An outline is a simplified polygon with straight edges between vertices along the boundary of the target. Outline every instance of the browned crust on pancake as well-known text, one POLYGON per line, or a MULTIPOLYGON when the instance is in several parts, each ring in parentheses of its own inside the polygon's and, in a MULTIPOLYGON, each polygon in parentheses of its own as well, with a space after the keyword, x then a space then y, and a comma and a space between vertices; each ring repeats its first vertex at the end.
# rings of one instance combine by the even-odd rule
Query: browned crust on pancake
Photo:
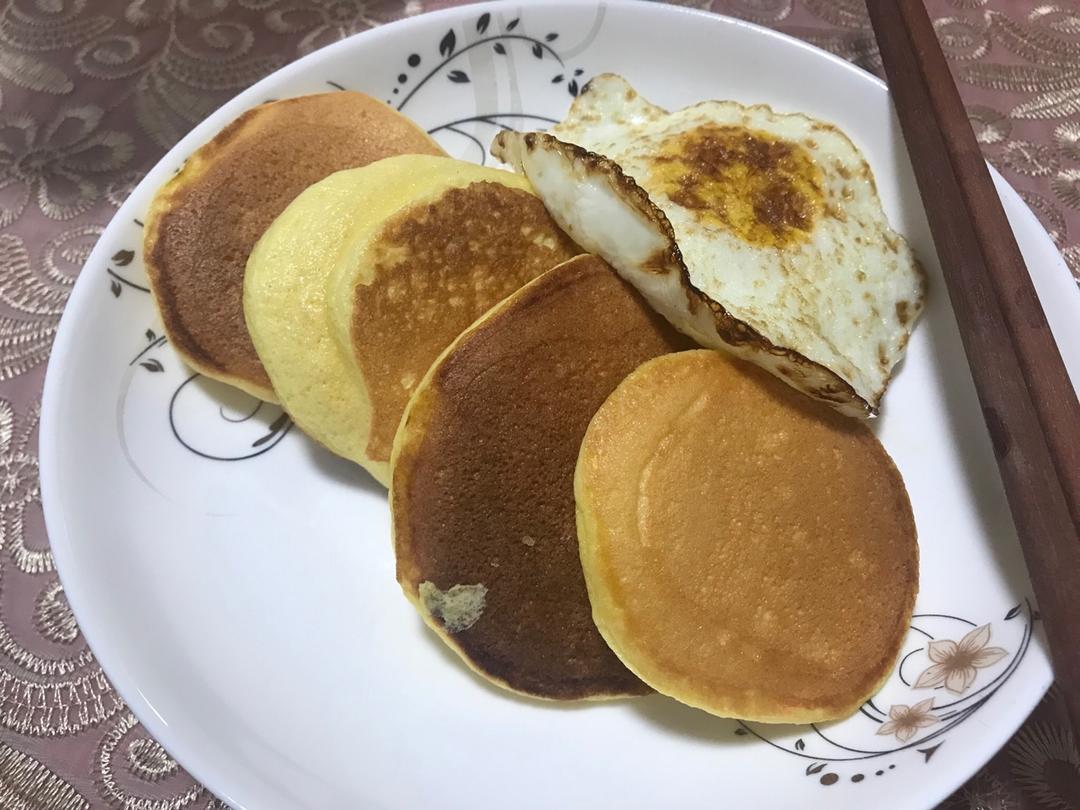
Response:
POLYGON ((474 625, 452 634, 422 608, 423 619, 477 672, 499 685, 517 692, 548 699, 578 699, 640 694, 649 691, 624 668, 599 635, 593 623, 578 554, 573 499, 573 473, 580 441, 594 412, 624 376, 646 358, 688 347, 689 342, 649 309, 641 297, 598 258, 584 255, 553 269, 494 308, 455 342, 434 365, 410 402, 395 441, 391 496, 398 581, 414 604, 420 584, 430 581, 443 592, 455 585, 485 585, 486 608, 474 625))
POLYGON ((374 246, 375 262, 371 281, 355 287, 351 330, 353 353, 372 402, 372 421, 366 453, 374 461, 389 461, 396 431, 411 393, 439 354, 483 312, 547 270, 582 252, 556 225, 539 199, 527 191, 482 180, 460 188, 450 188, 434 201, 405 209, 387 221, 374 246))
POLYGON ((144 254, 150 285, 171 343, 190 365, 206 375, 236 385, 264 399, 274 400, 272 386, 247 332, 242 303, 243 274, 249 252, 265 229, 305 187, 336 171, 365 165, 381 158, 404 153, 444 154, 425 132, 381 102, 356 92, 338 92, 298 97, 260 105, 242 114, 190 157, 180 171, 157 192, 146 220, 144 254))

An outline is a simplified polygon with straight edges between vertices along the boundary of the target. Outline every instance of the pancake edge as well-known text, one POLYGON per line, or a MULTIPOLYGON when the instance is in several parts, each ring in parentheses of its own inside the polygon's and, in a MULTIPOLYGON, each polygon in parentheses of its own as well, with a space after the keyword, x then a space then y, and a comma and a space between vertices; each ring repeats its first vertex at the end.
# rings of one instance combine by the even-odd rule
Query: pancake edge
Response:
POLYGON ((170 345, 186 365, 201 375, 230 385, 258 399, 274 404, 281 404, 272 388, 211 366, 198 359, 185 348, 183 340, 177 340, 177 329, 161 305, 162 295, 159 285, 159 275, 162 271, 156 261, 155 253, 160 237, 161 222, 175 197, 184 183, 197 168, 202 169, 209 161, 199 153, 227 133, 228 129, 264 104, 243 113, 188 158, 179 171, 157 189, 145 217, 142 245, 144 265, 155 309, 161 321, 170 345))

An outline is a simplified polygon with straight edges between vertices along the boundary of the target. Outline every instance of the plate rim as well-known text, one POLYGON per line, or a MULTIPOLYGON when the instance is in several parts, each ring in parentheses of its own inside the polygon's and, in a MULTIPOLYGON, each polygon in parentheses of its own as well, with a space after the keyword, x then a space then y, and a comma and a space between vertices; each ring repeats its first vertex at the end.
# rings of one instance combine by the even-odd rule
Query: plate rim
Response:
MULTIPOLYGON (((136 684, 107 635, 84 597, 61 501, 55 470, 62 466, 59 432, 50 428, 57 424, 65 368, 72 350, 73 337, 91 285, 84 270, 99 260, 115 230, 121 227, 133 198, 138 195, 157 167, 205 140, 210 121, 282 80, 282 76, 333 58, 339 52, 353 49, 413 26, 418 21, 457 20, 468 15, 525 6, 515 0, 490 0, 441 9, 389 22, 351 35, 287 63, 238 93, 211 112, 159 158, 111 217, 75 281, 60 320, 48 360, 42 393, 38 447, 41 505, 46 532, 58 576, 80 630, 99 667, 126 706, 159 744, 200 784, 231 807, 247 810, 256 806, 237 794, 250 791, 229 789, 227 771, 215 770, 212 763, 174 734, 136 684)), ((607 8, 649 9, 650 14, 707 18, 718 23, 749 31, 809 52, 888 92, 886 82, 851 62, 797 37, 749 21, 706 10, 644 0, 605 0, 597 5, 607 8)), ((1032 682, 1034 698, 1024 710, 996 725, 1010 731, 1001 741, 990 744, 977 758, 981 763, 968 774, 964 769, 953 769, 959 776, 942 780, 950 788, 936 800, 941 802, 975 775, 1008 743, 1043 698, 1054 680, 1048 666, 1040 682, 1032 682)), ((1062 256, 1038 218, 1012 185, 992 166, 987 164, 998 190, 1008 189, 1026 226, 1052 249, 1056 258, 1054 272, 1067 272, 1062 256)), ((530 7, 580 8, 583 4, 574 0, 529 0, 530 7)))

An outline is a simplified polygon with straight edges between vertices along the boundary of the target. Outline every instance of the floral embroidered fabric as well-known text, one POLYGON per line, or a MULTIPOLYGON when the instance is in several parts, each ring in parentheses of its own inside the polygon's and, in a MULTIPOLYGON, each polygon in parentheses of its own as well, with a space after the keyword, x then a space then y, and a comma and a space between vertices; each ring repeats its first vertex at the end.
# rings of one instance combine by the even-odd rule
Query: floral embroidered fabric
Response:
MULTIPOLYGON (((0 551, 0 807, 60 810, 103 807, 207 810, 224 806, 191 778, 146 734, 109 685, 83 639, 56 576, 41 515, 37 465, 37 422, 45 363, 72 283, 106 223, 146 170, 190 128, 232 95, 294 58, 355 32, 457 2, 451 0, 5 0, 0 15, 0 551)), ((984 152, 1036 213, 1080 282, 1080 3, 1045 4, 1027 0, 928 0, 928 6, 984 152)), ((1057 689, 1053 689, 1012 741, 943 807, 995 810, 1080 807, 1080 764, 1057 689)), ((880 63, 862 0, 688 0, 684 3, 775 27, 880 73, 880 63)), ((981 626, 933 644, 917 685, 959 694, 1005 653, 981 626)), ((929 702, 892 706, 880 732, 902 741, 938 721, 929 702)))

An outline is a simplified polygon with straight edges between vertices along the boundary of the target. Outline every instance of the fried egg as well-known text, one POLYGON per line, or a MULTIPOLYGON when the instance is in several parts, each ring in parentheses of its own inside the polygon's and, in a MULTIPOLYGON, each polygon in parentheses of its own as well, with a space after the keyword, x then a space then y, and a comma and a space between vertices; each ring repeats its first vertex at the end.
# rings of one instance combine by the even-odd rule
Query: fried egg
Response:
POLYGON ((608 73, 594 78, 575 101, 565 119, 546 133, 500 132, 491 153, 526 175, 555 219, 580 246, 605 258, 678 328, 706 347, 723 349, 763 367, 805 393, 850 415, 864 417, 876 413, 894 368, 902 356, 925 297, 925 277, 905 240, 888 226, 869 165, 852 141, 834 125, 800 114, 781 114, 764 105, 747 106, 731 101, 707 101, 670 113, 644 99, 623 78, 608 73))

